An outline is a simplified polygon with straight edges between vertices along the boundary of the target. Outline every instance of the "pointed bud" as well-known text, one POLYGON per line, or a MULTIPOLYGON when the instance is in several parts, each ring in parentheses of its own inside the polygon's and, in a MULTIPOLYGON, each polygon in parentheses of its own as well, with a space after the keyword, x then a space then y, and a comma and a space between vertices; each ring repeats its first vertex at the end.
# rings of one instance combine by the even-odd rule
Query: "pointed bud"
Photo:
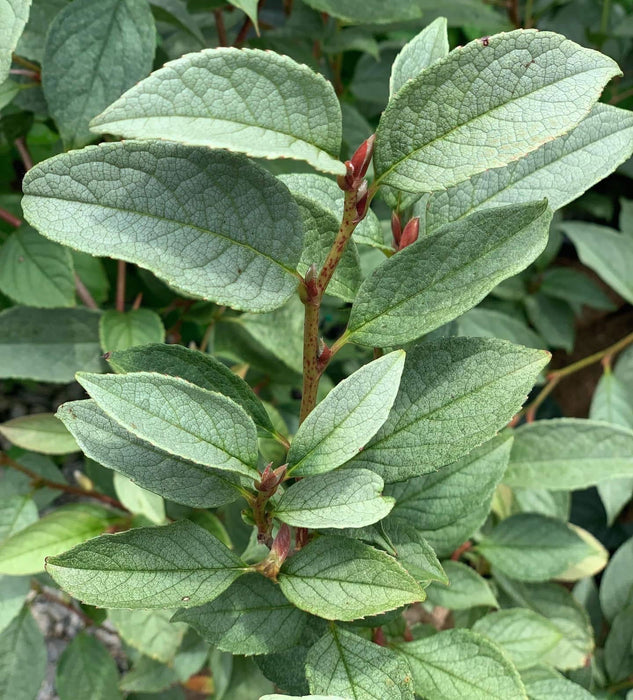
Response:
POLYGON ((284 523, 281 526, 272 544, 271 549, 267 556, 262 561, 255 565, 255 569, 265 576, 275 581, 280 570, 290 551, 291 545, 291 531, 288 525, 284 523))
POLYGON ((322 338, 319 338, 318 353, 317 357, 319 366, 325 367, 328 363, 332 355, 332 351, 323 340, 322 338))
POLYGON ((403 230, 399 246, 399 250, 403 249, 415 242, 418 238, 419 233, 420 221, 419 217, 414 217, 408 222, 403 230))
POLYGON ((393 236, 394 246, 396 250, 400 247, 399 246, 402 234, 402 227, 399 215, 396 211, 393 210, 391 220, 391 228, 393 236))
POLYGON ((373 133, 367 140, 365 140, 352 156, 351 160, 354 170, 354 177, 358 180, 364 177, 367 171, 373 156, 375 139, 377 138, 373 133))
POLYGON ((367 206, 368 198, 368 185, 365 179, 360 185, 357 190, 356 203, 356 209, 357 215, 353 223, 357 223, 362 220, 365 215, 367 206))
POLYGON ((318 287, 317 283, 319 274, 318 269, 316 263, 312 263, 308 269, 305 275, 305 282, 307 293, 309 298, 313 298, 318 295, 318 287))
POLYGON ((283 465, 272 471, 272 462, 265 466, 265 468, 261 474, 261 477, 259 481, 255 483, 256 490, 266 493, 274 493, 285 476, 287 465, 283 465))

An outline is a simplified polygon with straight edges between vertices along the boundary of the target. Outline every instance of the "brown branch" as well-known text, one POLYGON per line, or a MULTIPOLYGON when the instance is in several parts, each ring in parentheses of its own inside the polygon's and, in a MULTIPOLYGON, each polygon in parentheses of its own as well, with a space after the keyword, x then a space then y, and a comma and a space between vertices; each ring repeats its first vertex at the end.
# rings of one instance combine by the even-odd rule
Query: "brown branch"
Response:
POLYGON ((12 61, 17 64, 22 66, 39 74, 40 72, 40 68, 37 64, 27 60, 18 55, 14 53, 12 55, 12 61))
POLYGON ((0 218, 9 224, 17 228, 23 224, 22 220, 12 214, 4 209, 0 208, 0 218))
POLYGON ((221 9, 214 9, 213 12, 215 20, 218 37, 219 46, 226 47, 228 44, 227 35, 223 15, 221 9))
POLYGON ((40 596, 69 610, 79 617, 86 626, 96 626, 97 623, 85 613, 81 610, 77 608, 69 601, 67 601, 43 588, 34 578, 31 584, 32 589, 40 596))
POLYGON ((126 273, 126 262, 119 259, 117 269, 116 298, 116 310, 120 312, 124 312, 125 308, 126 273))
POLYGON ((18 137, 14 142, 14 144, 19 153, 24 166, 26 171, 30 170, 33 166, 33 161, 25 142, 23 137, 18 137))
POLYGON ((33 484, 44 486, 49 488, 71 494, 95 499, 120 510, 130 512, 121 502, 97 491, 84 489, 70 485, 56 482, 45 478, 24 466, 4 453, 0 453, 0 466, 7 466, 26 475, 32 480, 33 484))
POLYGON ((234 47, 240 47, 246 40, 249 31, 252 25, 252 20, 248 17, 246 17, 243 23, 233 44, 234 47))
POLYGON ((99 308, 89 291, 80 278, 76 272, 75 272, 74 276, 75 280, 75 287, 78 295, 80 299, 86 307, 96 310, 99 308))

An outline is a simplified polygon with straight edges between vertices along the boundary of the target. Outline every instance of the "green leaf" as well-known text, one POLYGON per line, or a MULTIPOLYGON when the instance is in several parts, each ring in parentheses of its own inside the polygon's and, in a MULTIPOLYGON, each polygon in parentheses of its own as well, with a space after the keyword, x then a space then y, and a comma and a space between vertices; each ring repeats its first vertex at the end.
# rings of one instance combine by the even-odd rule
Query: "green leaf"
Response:
POLYGON ((84 504, 72 504, 61 507, 14 534, 3 543, 0 549, 0 573, 14 576, 44 572, 46 557, 58 554, 101 533, 119 518, 115 513, 99 506, 84 504))
POLYGON ((385 422, 396 397, 405 360, 405 354, 401 349, 388 354, 363 366, 335 387, 326 397, 307 417, 300 427, 292 441, 288 456, 288 473, 294 476, 306 476, 322 473, 335 469, 359 453, 385 422))
POLYGON ((513 343, 533 348, 546 348, 544 340, 528 327, 527 323, 516 317, 500 311, 483 307, 477 307, 472 309, 458 319, 459 335, 471 337, 497 338, 507 340, 513 343))
POLYGON ((46 34, 56 14, 68 4, 68 0, 32 0, 28 21, 15 51, 18 55, 41 64, 43 57, 46 34))
POLYGON ((26 576, 21 577, 17 576, 0 576, 0 634, 4 631, 19 613, 23 606, 30 589, 31 582, 30 577, 26 576))
POLYGON ((180 377, 202 388, 220 393, 231 399, 251 415, 257 426, 267 432, 273 432, 273 426, 264 406, 246 382, 213 356, 175 344, 167 345, 161 343, 115 352, 108 358, 109 363, 117 373, 152 371, 171 376, 180 377))
POLYGON ((378 126, 374 164, 378 181, 406 191, 421 192, 444 189, 485 170, 505 165, 533 151, 544 143, 569 131, 584 118, 610 78, 620 74, 618 65, 606 56, 584 48, 557 34, 532 30, 519 30, 474 41, 450 54, 409 82, 390 102, 378 126), (495 76, 493 83, 487 78, 491 75, 495 76))
POLYGON ((189 34, 197 40, 199 46, 202 47, 206 45, 206 41, 198 25, 198 21, 188 11, 187 4, 179 0, 150 0, 151 8, 154 18, 158 21, 166 22, 189 34))
POLYGON ((431 585, 427 590, 428 601, 434 605, 441 606, 453 610, 467 610, 474 607, 500 607, 488 582, 473 569, 465 564, 457 561, 448 560, 442 563, 448 579, 448 586, 435 584, 431 585))
POLYGON ((446 56, 449 52, 449 45, 447 33, 447 20, 443 17, 439 17, 424 28, 423 30, 404 46, 392 65, 390 83, 390 94, 394 95, 410 80, 416 77, 424 70, 446 56))
POLYGON ((173 668, 146 656, 142 656, 133 663, 133 668, 124 675, 119 684, 120 689, 125 692, 141 694, 141 699, 145 693, 152 694, 166 691, 159 697, 163 700, 182 700, 185 694, 176 694, 174 698, 169 692, 169 688, 179 681, 178 676, 173 668))
POLYGON ((517 607, 530 609, 548 619, 561 633, 561 639, 554 649, 546 655, 543 662, 563 670, 583 667, 591 654, 594 646, 592 628, 587 612, 572 596, 566 589, 559 585, 549 583, 533 584, 526 584, 506 578, 497 571, 495 575, 495 581, 511 599, 511 603, 505 606, 513 608, 517 607))
POLYGON ((208 642, 219 649, 236 654, 249 655, 274 653, 295 646, 299 641, 308 618, 306 614, 287 601, 277 585, 257 574, 243 577, 234 583, 221 596, 203 606, 177 612, 172 619, 188 623, 208 642))
POLYGON ((591 554, 591 548, 570 526, 560 520, 533 513, 522 513, 503 520, 477 544, 477 548, 495 568, 517 580, 528 581, 545 581, 563 574, 568 567, 578 563, 591 554))
POLYGON ((119 674, 116 663, 108 649, 94 637, 83 631, 75 637, 62 654, 57 667, 55 684, 60 700, 74 700, 78 698, 89 698, 93 700, 121 700, 122 696, 118 688, 119 674))
MULTIPOLYGON (((293 173, 279 176, 279 178, 288 188, 293 195, 299 195, 310 199, 329 211, 339 223, 342 220, 345 194, 333 179, 314 173, 293 173)), ((375 213, 370 208, 366 215, 354 230, 352 239, 358 243, 380 248, 385 248, 384 238, 381 225, 375 213)), ((365 137, 371 136, 371 130, 365 137)), ((360 144, 353 144, 354 148, 360 144)))
POLYGON ((0 0, 0 25, 2 28, 2 35, 0 43, 0 84, 8 77, 12 61, 12 54, 17 45, 18 41, 27 22, 31 3, 31 0, 0 0))
POLYGON ((76 250, 71 250, 72 257, 75 270, 78 276, 87 288, 97 304, 101 304, 108 300, 110 286, 109 281, 105 271, 103 263, 100 259, 76 250))
POLYGON ((612 557, 603 575, 599 591, 601 608, 608 621, 612 622, 618 613, 633 604, 633 537, 622 544, 612 557))
POLYGON ((88 604, 112 608, 135 608, 154 609, 195 606, 214 599, 247 570, 246 565, 214 536, 192 522, 184 520, 163 526, 135 529, 113 535, 105 535, 79 546, 59 556, 48 558, 46 569, 56 582, 70 594, 88 604))
POLYGON ((298 607, 320 617, 348 621, 385 612, 409 603, 424 600, 425 592, 396 560, 383 552, 357 541, 343 537, 323 536, 309 543, 285 563, 279 575, 280 587, 285 596, 298 607))
POLYGON ((570 681, 563 677, 529 680, 531 679, 524 679, 524 684, 530 700, 559 700, 564 697, 567 700, 592 700, 595 696, 576 683, 570 681))
POLYGON ((170 622, 173 611, 167 610, 122 610, 116 609, 108 611, 108 618, 124 641, 147 657, 171 665, 187 630, 186 624, 170 622))
POLYGON ((575 316, 572 307, 565 301, 547 296, 539 292, 528 296, 524 302, 528 318, 537 331, 545 340, 550 347, 564 349, 569 353, 573 349, 575 337, 575 316))
POLYGON ((196 508, 206 508, 217 507, 233 501, 238 497, 239 476, 227 472, 214 470, 171 455, 138 438, 127 431, 107 415, 92 401, 78 401, 62 405, 58 410, 58 415, 75 438, 86 455, 100 464, 126 476, 139 486, 172 501, 196 508))
POLYGON ((576 247, 580 261, 592 269, 611 287, 628 301, 633 303, 633 284, 631 280, 630 270, 633 265, 633 234, 626 232, 621 233, 611 228, 591 223, 581 222, 564 222, 560 226, 563 231, 572 241, 576 247))
POLYGON ((64 383, 73 381, 75 372, 82 370, 99 372, 102 366, 98 335, 99 314, 86 309, 59 309, 51 310, 22 307, 13 307, 0 312, 0 377, 5 378, 31 379, 37 381, 64 383))
POLYGON ((556 139, 549 141, 528 155, 501 168, 488 169, 444 191, 434 192, 426 206, 426 229, 432 231, 451 221, 460 220, 474 211, 487 208, 531 201, 540 197, 547 197, 549 207, 554 211, 566 205, 615 170, 633 151, 633 115, 628 111, 598 102, 574 129, 556 139))
POLYGON ((131 89, 91 122, 91 129, 98 133, 112 133, 129 138, 169 139, 192 145, 233 150, 255 157, 304 159, 317 169, 339 175, 346 172, 338 157, 341 144, 342 120, 339 103, 332 85, 319 74, 281 54, 250 49, 218 48, 190 54, 171 62, 131 89))
POLYGON ((633 671, 633 604, 618 613, 613 620, 604 648, 604 657, 607 674, 612 683, 623 681, 629 677, 633 671))
POLYGON ((535 666, 543 661, 543 657, 557 645, 562 637, 561 632, 546 618, 530 610, 518 608, 514 609, 497 611, 482 618, 475 623, 472 630, 488 638, 499 646, 506 653, 517 668, 521 670, 535 666))
POLYGON ((182 379, 149 372, 140 372, 123 375, 105 375, 79 374, 77 380, 88 391, 99 407, 118 423, 136 436, 169 453, 220 470, 234 472, 247 476, 257 476, 257 439, 256 428, 252 420, 240 406, 220 394, 197 387, 182 379))
POLYGON ((95 255, 117 257, 143 266, 177 289, 241 309, 263 312, 280 306, 293 294, 297 285, 296 266, 300 258, 302 239, 298 209, 286 187, 263 169, 242 156, 221 151, 188 148, 171 142, 117 142, 57 156, 32 168, 25 179, 22 204, 25 217, 46 237, 95 255), (151 197, 140 196, 151 191, 151 197))
POLYGON ((330 624, 324 636, 310 648, 306 661, 306 672, 311 692, 315 694, 330 695, 371 700, 413 700, 413 684, 407 662, 400 656, 391 650, 377 645, 350 632, 330 624))
POLYGON ((136 515, 142 515, 152 522, 157 524, 161 524, 165 522, 165 505, 163 500, 160 496, 148 491, 137 485, 127 477, 118 472, 114 474, 113 484, 116 494, 121 503, 131 512, 136 515))
MULTIPOLYGON (((34 490, 32 478, 21 472, 7 468, 1 468, 0 473, 2 480, 2 496, 6 498, 17 495, 31 497, 38 509, 43 509, 60 495, 59 490, 43 486, 34 490)), ((67 481, 63 474, 55 463, 50 457, 31 452, 20 454, 16 461, 21 465, 43 478, 56 484, 67 485, 67 481)))
POLYGON ((228 0, 231 5, 241 10, 250 18, 257 33, 259 34, 258 19, 258 0, 228 0))
POLYGON ((38 513, 36 504, 29 496, 15 495, 0 499, 0 544, 17 532, 23 529, 38 519, 38 513))
POLYGON ((616 307, 600 286, 585 273, 574 268, 560 267, 551 267, 543 273, 540 291, 547 296, 565 301, 573 306, 584 305, 597 309, 613 311, 616 307))
POLYGON ((521 271, 538 256, 546 244, 551 213, 543 201, 474 213, 465 220, 448 224, 431 235, 425 236, 387 260, 370 275, 362 285, 351 312, 348 329, 354 342, 372 346, 391 346, 412 341, 450 321, 477 304, 501 281, 521 271))
POLYGON ((434 581, 438 581, 444 584, 448 584, 448 578, 433 549, 415 527, 396 520, 387 520, 381 523, 381 527, 388 539, 393 551, 389 551, 421 585, 425 586, 434 581))
POLYGON ((414 347, 407 355, 399 391, 388 418, 364 450, 351 459, 348 466, 367 468, 377 471, 387 482, 399 481, 433 471, 462 457, 475 447, 490 439, 507 424, 520 408, 540 371, 548 361, 548 355, 541 351, 519 347, 502 340, 462 338, 446 338, 414 347))
POLYGON ((26 606, 22 611, 0 635, 0 697, 16 700, 32 700, 37 697, 41 685, 46 675, 47 659, 45 640, 38 626, 26 606))
POLYGON ((101 316, 99 330, 101 348, 106 352, 125 350, 132 347, 152 343, 163 343, 165 336, 165 329, 159 315, 154 311, 147 309, 137 309, 126 312, 121 312, 114 310, 107 311, 101 316))
POLYGON ((515 438, 509 466, 503 481, 510 486, 545 488, 551 490, 583 489, 608 479, 633 476, 633 431, 605 423, 582 419, 563 418, 535 422, 522 426, 514 431, 515 438))
POLYGON ((143 0, 103 0, 96 8, 92 0, 76 0, 57 14, 48 31, 42 64, 42 85, 49 108, 67 148, 77 148, 85 145, 95 138, 88 126, 89 121, 129 88, 151 71, 156 43, 156 31, 149 4, 143 0))
POLYGON ((395 501, 381 496, 384 485, 383 479, 373 472, 362 469, 350 469, 323 474, 300 480, 288 488, 274 507, 274 515, 290 525, 314 529, 331 528, 363 527, 383 519, 391 510, 395 501))
POLYGON ((435 472, 386 487, 386 493, 396 499, 396 504, 386 523, 394 522, 413 526, 427 540, 440 556, 448 556, 458 546, 467 540, 484 522, 488 514, 493 494, 506 469, 512 444, 511 434, 506 432, 471 452, 462 459, 435 472))
POLYGON ((21 304, 45 308, 70 307, 75 305, 75 285, 72 260, 69 250, 41 236, 29 226, 24 226, 8 237, 0 250, 0 290, 5 294, 21 304))
POLYGON ((74 439, 62 423, 54 414, 44 413, 19 417, 0 424, 0 434, 15 445, 24 449, 46 454, 61 455, 78 451, 79 449, 74 439))
POLYGON ((466 629, 455 629, 441 632, 425 639, 397 645, 396 650, 408 660, 413 675, 415 691, 429 700, 486 700, 526 699, 525 690, 516 669, 498 647, 479 634, 466 629))
POLYGON ((419 0, 391 0, 388 4, 381 0, 367 0, 360 5, 357 0, 305 0, 306 4, 318 11, 323 12, 351 24, 375 24, 396 22, 417 19, 422 15, 423 9, 419 0))

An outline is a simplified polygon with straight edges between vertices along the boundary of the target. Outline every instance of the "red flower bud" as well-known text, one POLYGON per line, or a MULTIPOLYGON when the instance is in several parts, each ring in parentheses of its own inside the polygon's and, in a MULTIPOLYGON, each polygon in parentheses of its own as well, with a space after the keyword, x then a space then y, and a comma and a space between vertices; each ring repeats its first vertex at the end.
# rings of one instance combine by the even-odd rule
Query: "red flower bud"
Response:
POLYGON ((396 251, 399 247, 402 234, 402 227, 399 215, 393 210, 391 220, 391 228, 393 236, 394 244, 396 251))
POLYGON ((355 178, 359 180, 365 176, 373 156, 375 140, 376 136, 373 133, 369 138, 365 140, 352 156, 351 161, 355 178))
POLYGON ((415 242, 418 238, 419 232, 420 221, 419 217, 413 217, 406 225, 402 233, 399 246, 399 250, 403 249, 415 242))
POLYGON ((337 177, 337 183, 340 188, 345 191, 354 189, 355 183, 355 170, 354 166, 350 160, 344 162, 346 169, 346 174, 337 177))

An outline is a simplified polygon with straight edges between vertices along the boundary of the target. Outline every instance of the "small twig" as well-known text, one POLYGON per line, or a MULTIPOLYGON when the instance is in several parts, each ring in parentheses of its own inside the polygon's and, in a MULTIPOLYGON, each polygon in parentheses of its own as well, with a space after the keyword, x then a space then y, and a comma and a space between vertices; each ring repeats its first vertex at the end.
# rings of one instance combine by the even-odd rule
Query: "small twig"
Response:
POLYGON ((96 622, 81 610, 77 608, 69 601, 67 601, 43 588, 37 581, 33 579, 31 585, 32 589, 40 596, 69 610, 79 617, 86 626, 96 626, 96 622))
POLYGON ((45 478, 24 466, 4 453, 0 453, 0 465, 9 467, 24 474, 30 478, 34 484, 40 485, 67 493, 95 499, 125 512, 130 512, 121 502, 97 491, 84 489, 66 484, 55 482, 45 478))
POLYGON ((40 74, 40 67, 36 64, 21 57, 14 53, 12 55, 12 61, 17 64, 22 66, 36 73, 40 74))
POLYGON ((633 333, 626 336, 615 343, 602 350, 596 352, 563 368, 550 372, 547 377, 548 381, 547 383, 533 401, 525 407, 519 415, 525 415, 527 422, 533 422, 537 410, 543 402, 552 392, 563 378, 567 377, 593 364, 603 361, 607 358, 609 362, 612 357, 633 343, 633 333))
POLYGON ((74 276, 75 278, 75 287, 78 295, 81 300, 85 306, 91 309, 97 310, 99 308, 91 294, 88 289, 84 284, 77 273, 75 272, 74 276))
POLYGON ((23 137, 19 137, 13 142, 20 155, 22 161, 24 165, 26 171, 30 170, 33 166, 33 161, 25 142, 23 137))
POLYGON ((458 547, 451 555, 450 559, 453 561, 458 561, 465 552, 471 549, 473 545, 471 541, 469 540, 458 547))
POLYGON ((138 310, 141 306, 142 301, 143 297, 143 292, 139 292, 136 297, 132 305, 132 310, 134 311, 138 310))
POLYGON ((533 0, 526 0, 525 9, 525 13, 523 27, 527 29, 532 28, 533 24, 533 0))
POLYGON ((625 91, 612 95, 609 100, 609 104, 615 105, 628 98, 633 96, 633 87, 623 90, 625 91))
POLYGON ((35 71, 28 69, 10 69, 10 75, 19 75, 31 78, 37 82, 39 82, 41 77, 39 73, 35 71))
POLYGON ((117 270, 116 297, 116 310, 120 312, 124 312, 125 308, 126 273, 126 262, 123 260, 119 260, 117 270))
POLYGON ((214 9, 213 12, 215 20, 218 37, 219 46, 226 47, 228 44, 226 30, 224 22, 223 14, 221 9, 214 9))
POLYGON ((508 0, 507 6, 508 16, 510 21, 515 28, 520 28, 521 24, 519 14, 519 0, 508 0))
POLYGON ((245 41, 247 37, 249 31, 252 25, 252 20, 248 17, 246 17, 243 23, 233 44, 234 47, 240 47, 245 41))
POLYGON ((8 223, 18 229, 22 224, 22 220, 12 214, 4 209, 0 208, 0 219, 1 219, 8 223))

